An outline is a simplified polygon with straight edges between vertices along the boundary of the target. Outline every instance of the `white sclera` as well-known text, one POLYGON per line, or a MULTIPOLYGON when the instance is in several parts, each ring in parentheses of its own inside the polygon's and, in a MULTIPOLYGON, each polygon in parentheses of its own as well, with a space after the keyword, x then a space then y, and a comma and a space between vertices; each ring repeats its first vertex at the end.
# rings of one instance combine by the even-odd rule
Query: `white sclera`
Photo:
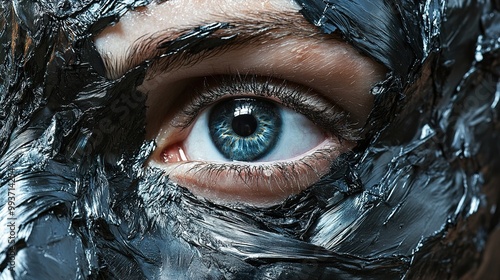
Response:
MULTIPOLYGON (((298 157, 312 150, 325 140, 325 134, 305 116, 285 107, 278 105, 282 119, 282 126, 278 141, 273 149, 264 157, 254 162, 288 161, 298 157)), ((210 137, 208 123, 210 108, 206 108, 199 116, 195 122, 184 144, 184 150, 187 156, 190 161, 221 162, 233 162, 224 157, 217 149, 210 137)))

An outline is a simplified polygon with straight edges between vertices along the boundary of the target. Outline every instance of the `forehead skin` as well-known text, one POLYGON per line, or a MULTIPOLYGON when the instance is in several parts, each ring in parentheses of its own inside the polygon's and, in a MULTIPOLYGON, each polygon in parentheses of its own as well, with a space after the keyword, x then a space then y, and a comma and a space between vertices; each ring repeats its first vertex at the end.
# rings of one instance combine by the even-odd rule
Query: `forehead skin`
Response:
POLYGON ((159 4, 153 3, 147 6, 138 8, 125 14, 116 25, 106 28, 98 37, 96 44, 99 49, 109 51, 115 55, 124 53, 130 43, 149 34, 182 26, 195 26, 214 21, 220 20, 221 16, 232 17, 236 16, 243 17, 249 13, 254 14, 273 11, 276 12, 298 12, 300 8, 294 1, 290 0, 179 0, 172 0, 159 4))

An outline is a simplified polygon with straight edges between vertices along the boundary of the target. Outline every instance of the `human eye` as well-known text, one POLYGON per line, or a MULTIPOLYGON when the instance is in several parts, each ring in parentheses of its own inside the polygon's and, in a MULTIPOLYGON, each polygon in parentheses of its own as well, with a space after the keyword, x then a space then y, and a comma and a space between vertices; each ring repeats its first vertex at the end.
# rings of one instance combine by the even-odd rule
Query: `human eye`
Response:
POLYGON ((156 135, 157 147, 151 159, 151 165, 161 169, 174 182, 188 189, 196 195, 221 203, 242 203, 260 206, 265 206, 277 203, 294 194, 301 192, 328 173, 333 162, 340 154, 348 151, 355 146, 355 140, 359 138, 359 122, 351 117, 348 111, 324 98, 312 89, 281 78, 246 74, 208 76, 185 79, 179 96, 184 96, 178 111, 151 134, 156 135))
MULTIPOLYGON (((179 151, 189 151, 190 160, 231 163, 244 162, 255 162, 270 163, 274 161, 283 161, 292 159, 304 154, 326 140, 326 133, 317 128, 315 124, 301 113, 307 105, 306 98, 313 98, 307 90, 290 84, 285 81, 254 77, 244 79, 240 77, 220 77, 215 81, 209 81, 207 78, 203 79, 202 88, 198 90, 197 96, 184 112, 188 115, 198 116, 183 144, 174 146, 174 150, 166 149, 162 154, 163 162, 179 161, 179 151)), ((315 115, 315 108, 308 111, 311 116, 315 115)), ((338 111, 331 114, 340 114, 338 111)), ((315 120, 320 120, 320 115, 315 120)))
POLYGON ((257 206, 267 206, 280 203, 290 196, 300 193, 329 173, 332 165, 339 155, 352 149, 361 137, 360 129, 366 121, 373 105, 373 97, 370 92, 371 87, 385 76, 385 69, 370 59, 361 55, 349 45, 339 40, 287 37, 276 41, 263 41, 229 47, 223 51, 192 56, 185 64, 177 53, 152 62, 145 79, 139 90, 147 95, 146 137, 156 141, 156 147, 148 162, 148 166, 161 170, 170 181, 188 189, 197 197, 223 204, 247 204, 257 206))

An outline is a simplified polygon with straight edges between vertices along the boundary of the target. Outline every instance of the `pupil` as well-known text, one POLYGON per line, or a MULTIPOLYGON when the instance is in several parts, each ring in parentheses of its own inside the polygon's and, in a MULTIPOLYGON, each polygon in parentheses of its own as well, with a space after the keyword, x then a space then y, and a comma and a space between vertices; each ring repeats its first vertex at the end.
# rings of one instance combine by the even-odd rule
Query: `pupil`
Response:
POLYGON ((232 123, 232 128, 234 132, 240 136, 245 137, 247 137, 251 135, 256 131, 257 127, 257 121, 254 116, 249 114, 244 114, 246 115, 240 115, 233 118, 232 123))

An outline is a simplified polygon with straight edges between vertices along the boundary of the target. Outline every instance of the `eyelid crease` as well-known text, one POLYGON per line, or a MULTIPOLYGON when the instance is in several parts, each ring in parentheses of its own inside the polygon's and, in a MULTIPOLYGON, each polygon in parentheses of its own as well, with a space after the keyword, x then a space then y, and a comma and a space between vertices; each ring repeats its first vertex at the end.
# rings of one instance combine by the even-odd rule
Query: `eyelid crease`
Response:
POLYGON ((341 38, 337 33, 328 35, 322 34, 312 25, 304 21, 300 13, 269 12, 256 15, 250 13, 243 17, 229 18, 221 16, 221 22, 213 22, 205 25, 160 31, 148 36, 143 36, 136 40, 128 49, 123 57, 113 56, 101 51, 104 64, 107 71, 107 76, 113 79, 117 78, 128 70, 146 61, 154 60, 148 71, 148 78, 153 77, 157 74, 172 71, 185 66, 191 66, 209 57, 220 55, 227 51, 246 47, 250 44, 259 45, 275 40, 288 37, 299 38, 309 38, 322 41, 328 39, 341 38), (191 41, 185 40, 184 46, 181 42, 202 28, 208 28, 203 38, 199 38, 196 44, 189 45, 191 41), (182 47, 181 51, 166 50, 163 46, 169 46, 168 42, 175 43, 182 47), (217 39, 225 41, 214 47, 206 43, 217 39))
POLYGON ((311 89, 277 78, 269 77, 265 77, 249 74, 242 75, 224 75, 208 77, 203 77, 202 85, 194 88, 191 94, 192 98, 188 103, 181 111, 184 117, 176 118, 169 125, 183 129, 189 127, 201 111, 227 97, 248 96, 264 97, 277 99, 278 103, 291 109, 305 116, 323 130, 337 137, 341 140, 355 141, 361 139, 361 128, 357 127, 358 124, 351 120, 348 112, 339 106, 327 101, 316 93, 311 89))

